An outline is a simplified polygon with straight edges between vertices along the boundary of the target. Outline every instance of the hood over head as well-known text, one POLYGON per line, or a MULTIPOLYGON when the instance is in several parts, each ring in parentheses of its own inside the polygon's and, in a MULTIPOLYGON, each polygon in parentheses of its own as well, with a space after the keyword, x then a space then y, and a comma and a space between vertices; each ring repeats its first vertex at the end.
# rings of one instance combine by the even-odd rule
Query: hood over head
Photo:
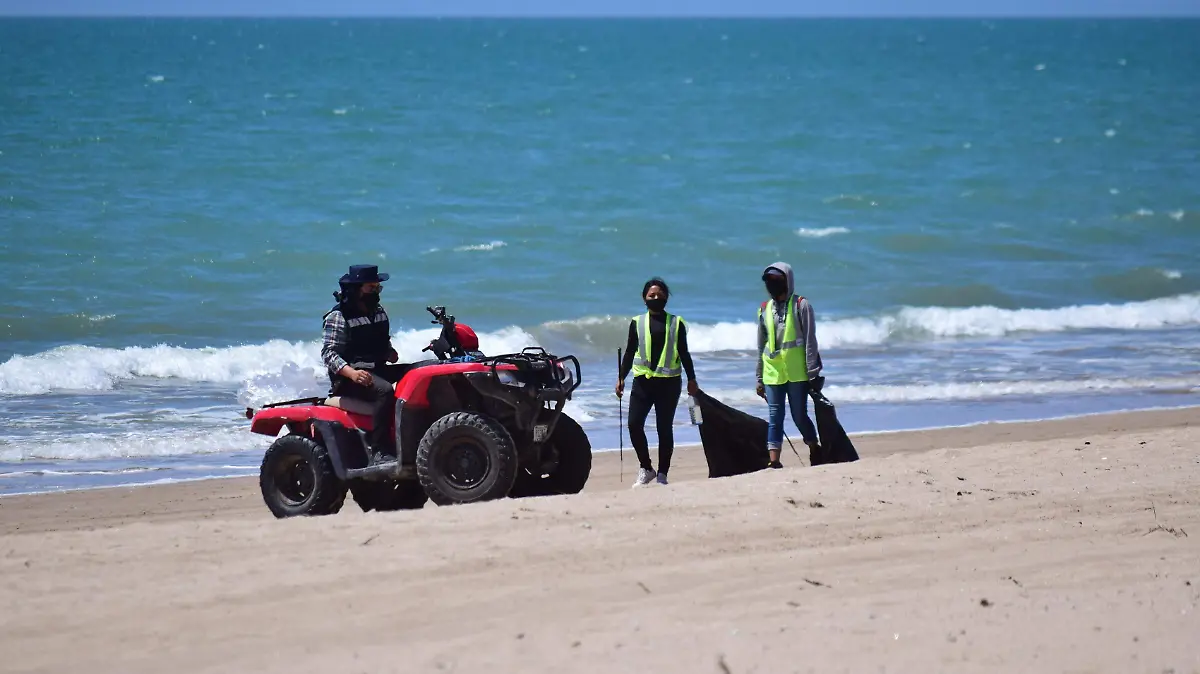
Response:
POLYGON ((763 269, 763 278, 770 270, 776 270, 784 274, 787 280, 788 296, 795 294, 794 275, 792 267, 788 264, 784 262, 775 262, 763 269))

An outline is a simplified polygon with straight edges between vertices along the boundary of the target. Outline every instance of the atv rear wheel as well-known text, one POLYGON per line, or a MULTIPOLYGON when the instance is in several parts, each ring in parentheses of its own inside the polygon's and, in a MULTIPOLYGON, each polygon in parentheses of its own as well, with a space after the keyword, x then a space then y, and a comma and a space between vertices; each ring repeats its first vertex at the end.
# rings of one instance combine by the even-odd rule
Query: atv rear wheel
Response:
POLYGON ((277 518, 336 514, 341 509, 346 495, 346 485, 336 477, 326 448, 306 436, 290 434, 276 440, 266 451, 260 469, 260 488, 265 504, 277 518))
POLYGON ((567 415, 561 414, 543 449, 543 455, 552 459, 552 465, 522 467, 510 495, 514 497, 527 497, 579 493, 585 485, 590 475, 592 456, 589 439, 579 424, 567 415))
POLYGON ((490 417, 470 412, 455 412, 442 417, 427 430, 418 446, 416 462, 420 484, 433 502, 439 505, 448 505, 503 498, 511 489, 517 474, 518 456, 511 435, 500 423, 490 417))
POLYGON ((428 498, 420 483, 414 480, 398 480, 371 482, 358 480, 350 485, 351 496, 364 512, 372 510, 380 512, 423 508, 428 498))

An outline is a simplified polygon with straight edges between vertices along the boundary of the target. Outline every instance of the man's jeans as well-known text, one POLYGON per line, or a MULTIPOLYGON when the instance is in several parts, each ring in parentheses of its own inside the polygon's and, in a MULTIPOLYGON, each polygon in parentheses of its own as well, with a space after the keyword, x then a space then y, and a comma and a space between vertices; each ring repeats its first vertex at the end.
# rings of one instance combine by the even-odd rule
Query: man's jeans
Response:
POLYGON ((817 442, 817 435, 813 422, 807 415, 808 381, 802 381, 776 385, 765 385, 765 392, 769 411, 767 441, 768 449, 779 450, 783 442, 784 402, 785 396, 790 403, 792 419, 800 431, 805 443, 817 442))

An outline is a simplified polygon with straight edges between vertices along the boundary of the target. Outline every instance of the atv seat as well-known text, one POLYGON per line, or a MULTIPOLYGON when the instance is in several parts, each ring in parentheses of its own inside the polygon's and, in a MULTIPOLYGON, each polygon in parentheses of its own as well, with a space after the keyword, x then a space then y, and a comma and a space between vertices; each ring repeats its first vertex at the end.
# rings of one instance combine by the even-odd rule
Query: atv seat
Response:
POLYGON ((372 415, 372 407, 370 402, 356 398, 341 396, 332 396, 327 398, 323 402, 324 405, 341 409, 355 414, 368 415, 372 415))

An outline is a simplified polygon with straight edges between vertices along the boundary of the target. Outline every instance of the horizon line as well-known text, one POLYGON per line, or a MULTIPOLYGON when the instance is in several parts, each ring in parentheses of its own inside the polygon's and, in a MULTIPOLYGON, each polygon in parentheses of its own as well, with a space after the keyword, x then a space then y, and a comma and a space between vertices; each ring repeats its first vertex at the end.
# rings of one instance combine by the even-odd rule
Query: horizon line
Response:
POLYGON ((1040 14, 1018 13, 1011 14, 919 13, 705 13, 688 14, 580 13, 484 13, 466 12, 436 13, 377 13, 369 12, 344 14, 322 13, 296 13, 290 14, 268 13, 144 13, 124 12, 0 13, 0 19, 24 18, 89 19, 119 18, 162 19, 324 19, 335 20, 358 19, 562 19, 576 20, 619 19, 683 20, 692 19, 904 19, 1011 20, 1046 19, 1052 20, 1171 19, 1200 19, 1200 8, 1193 12, 1135 13, 1052 13, 1040 14))

